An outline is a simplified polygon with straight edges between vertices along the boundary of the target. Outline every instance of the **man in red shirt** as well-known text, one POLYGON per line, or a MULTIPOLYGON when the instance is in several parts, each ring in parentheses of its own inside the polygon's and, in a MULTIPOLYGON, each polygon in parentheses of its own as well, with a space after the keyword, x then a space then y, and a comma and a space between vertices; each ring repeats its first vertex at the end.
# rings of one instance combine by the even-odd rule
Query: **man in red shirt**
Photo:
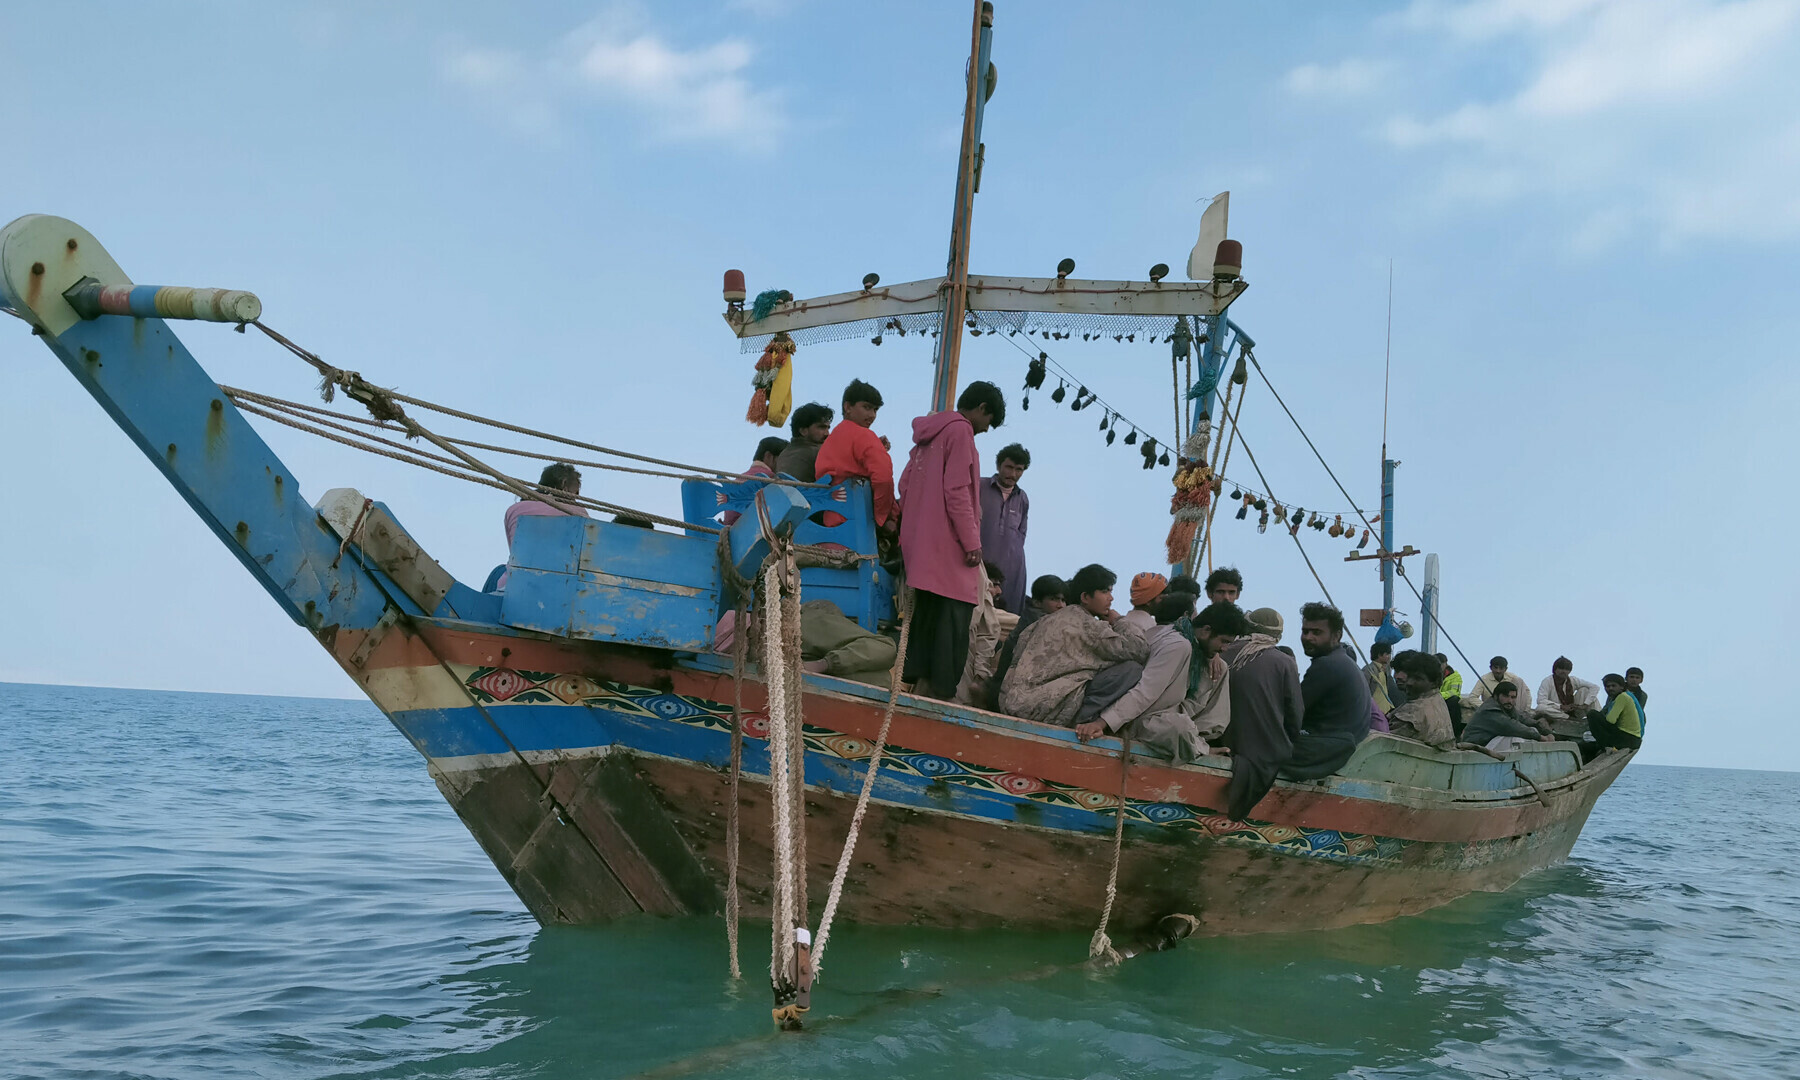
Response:
POLYGON ((819 449, 815 462, 815 475, 821 477, 828 475, 835 481, 857 478, 868 480, 872 491, 874 519, 879 530, 890 531, 894 528, 895 510, 894 472, 887 439, 875 435, 871 428, 883 403, 882 395, 876 388, 860 380, 854 380, 845 389, 843 399, 843 418, 819 449))

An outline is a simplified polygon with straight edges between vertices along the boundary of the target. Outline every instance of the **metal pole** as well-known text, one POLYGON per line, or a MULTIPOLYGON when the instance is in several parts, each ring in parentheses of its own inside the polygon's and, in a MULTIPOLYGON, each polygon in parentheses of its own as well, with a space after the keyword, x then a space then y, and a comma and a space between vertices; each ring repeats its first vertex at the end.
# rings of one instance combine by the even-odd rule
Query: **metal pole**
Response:
POLYGON ((1428 654, 1438 653, 1438 617, 1440 596, 1439 557, 1434 553, 1426 555, 1422 595, 1422 616, 1421 649, 1428 654))
MULTIPOLYGON (((1384 457, 1382 479, 1381 514, 1381 545, 1383 555, 1390 555, 1394 550, 1394 476, 1398 462, 1384 457)), ((1391 622, 1394 608, 1394 593, 1395 559, 1383 558, 1380 564, 1380 571, 1383 584, 1383 603, 1384 619, 1391 622)))
POLYGON ((987 97, 992 39, 993 5, 985 0, 975 0, 970 63, 967 75, 965 112, 945 288, 944 307, 935 351, 932 411, 944 411, 954 407, 962 331, 967 308, 967 285, 972 204, 981 163, 981 130, 987 97))

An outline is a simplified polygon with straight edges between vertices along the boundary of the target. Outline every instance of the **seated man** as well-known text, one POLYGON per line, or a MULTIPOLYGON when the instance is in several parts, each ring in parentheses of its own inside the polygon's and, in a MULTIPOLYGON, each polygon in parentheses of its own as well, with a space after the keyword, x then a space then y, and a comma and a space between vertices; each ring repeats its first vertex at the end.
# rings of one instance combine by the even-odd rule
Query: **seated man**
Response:
POLYGON ((1251 633, 1234 641, 1222 654, 1229 670, 1230 724, 1219 740, 1232 754, 1232 773, 1227 792, 1227 814, 1232 820, 1243 821, 1275 782, 1277 771, 1292 753, 1293 740, 1301 731, 1303 708, 1301 681, 1295 659, 1276 644, 1276 637, 1265 631, 1271 627, 1279 634, 1281 617, 1270 609, 1258 609, 1265 617, 1249 619, 1251 633))
MULTIPOLYGON (((1192 614, 1194 598, 1185 594, 1162 593, 1148 607, 1147 612, 1152 620, 1151 629, 1145 635, 1149 653, 1137 682, 1093 719, 1076 727, 1077 736, 1084 742, 1101 735, 1115 733, 1149 714, 1173 710, 1185 697, 1187 668, 1193 645, 1172 626, 1176 620, 1192 614)), ((1184 758, 1177 752, 1178 759, 1189 760, 1196 755, 1191 752, 1184 758)))
POLYGON ((1329 604, 1314 602, 1302 606, 1301 644, 1311 662, 1301 684, 1304 709, 1301 734, 1293 740, 1293 753, 1279 772, 1284 779, 1316 779, 1335 773, 1351 756, 1370 730, 1372 704, 1367 682, 1352 656, 1343 647, 1344 620, 1340 611, 1329 604))
POLYGON ((1532 707, 1531 697, 1524 680, 1511 674, 1508 668, 1508 660, 1503 656, 1494 656, 1490 661, 1490 671, 1479 679, 1475 687, 1464 699, 1464 710, 1480 708, 1492 697, 1499 682, 1509 682, 1514 686, 1518 696, 1517 706, 1521 714, 1530 714, 1532 707))
POLYGON ((1371 646, 1369 651, 1370 661, 1362 670, 1368 682, 1374 705, 1384 716, 1390 716, 1407 699, 1398 685, 1395 671, 1392 666, 1393 649, 1391 643, 1378 641, 1371 646))
POLYGON ((999 688, 1012 664, 1020 634, 1027 627, 1042 617, 1066 606, 1067 584, 1054 575, 1042 575, 1032 583, 1031 597, 1017 623, 1007 636, 997 656, 995 668, 990 681, 988 701, 982 707, 992 709, 998 706, 999 688))
MULTIPOLYGON (((774 479, 779 456, 788 447, 788 441, 776 436, 770 436, 761 440, 756 449, 752 466, 741 475, 741 479, 763 478, 774 479)), ((742 516, 738 511, 726 510, 720 516, 720 522, 727 527, 733 525, 742 516)))
POLYGON ((890 673, 897 654, 897 643, 888 637, 867 630, 827 599, 805 601, 801 606, 801 652, 804 670, 886 687, 890 685, 890 673))
POLYGON ((1558 722, 1584 723, 1588 714, 1598 703, 1600 688, 1572 675, 1572 661, 1565 657, 1559 657, 1553 664, 1552 673, 1540 683, 1536 716, 1550 721, 1553 725, 1558 722))
POLYGON ((1506 752, 1518 749, 1524 741, 1554 742, 1555 738, 1544 722, 1528 723, 1518 709, 1518 690, 1511 682, 1501 681, 1485 704, 1470 717, 1457 745, 1470 748, 1483 748, 1495 752, 1506 752))
MULTIPOLYGON (((825 674, 885 687, 890 685, 890 672, 897 653, 897 643, 886 636, 868 631, 846 616, 830 600, 805 601, 801 606, 801 651, 804 671, 816 674, 825 674)), ((726 610, 716 625, 713 648, 716 653, 730 656, 736 645, 736 611, 726 610)), ((752 611, 747 620, 749 635, 745 642, 747 659, 752 663, 759 662, 761 655, 760 623, 752 611)))
POLYGON ((815 464, 816 457, 823 443, 830 434, 833 411, 819 403, 809 403, 796 408, 790 420, 790 428, 793 438, 779 455, 775 466, 776 472, 804 482, 812 482, 816 479, 815 464))
POLYGON ((1633 665, 1625 670, 1625 687, 1637 700, 1640 706, 1647 707, 1647 692, 1642 689, 1644 674, 1642 669, 1633 665))
POLYGON ((1121 619, 1125 624, 1134 626, 1147 636, 1157 623, 1152 610, 1168 588, 1168 579, 1159 573, 1147 571, 1134 576, 1130 586, 1129 597, 1133 608, 1121 619))
POLYGON ((1460 735, 1464 728, 1462 701, 1462 677, 1447 660, 1446 654, 1438 653, 1434 655, 1443 667, 1443 677, 1440 686, 1440 694, 1444 698, 1454 730, 1460 735))
MULTIPOLYGON (((1229 601, 1219 601, 1209 605, 1193 618, 1180 620, 1176 623, 1178 630, 1185 624, 1191 628, 1187 633, 1194 646, 1194 660, 1190 662, 1189 693, 1181 705, 1182 712, 1192 720, 1198 737, 1209 742, 1218 739, 1229 727, 1231 719, 1231 693, 1229 669, 1222 655, 1227 647, 1252 632, 1251 625, 1241 609, 1229 601), (1192 675, 1197 668, 1200 674, 1197 682, 1192 675)), ((1205 752, 1228 753, 1223 747, 1205 752)))
POLYGON ((1433 655, 1409 649, 1394 657, 1391 665, 1394 677, 1406 699, 1389 717, 1389 733, 1414 740, 1439 749, 1451 749, 1455 746, 1456 737, 1446 700, 1439 691, 1442 680, 1442 663, 1433 655))
MULTIPOLYGON (((560 500, 557 496, 579 496, 581 487, 581 475, 572 465, 558 462, 545 467, 541 472, 536 494, 529 498, 522 497, 506 509, 503 520, 504 530, 510 552, 519 519, 530 516, 558 516, 573 515, 589 517, 588 511, 578 505, 560 500)), ((504 591, 510 573, 503 567, 497 569, 497 576, 490 575, 493 586, 484 590, 491 592, 504 591)))
MULTIPOLYGON (((875 435, 871 429, 884 400, 878 389, 860 380, 854 380, 845 388, 843 400, 843 419, 824 441, 815 458, 815 476, 830 476, 834 482, 860 478, 868 481, 871 488, 874 519, 878 530, 891 531, 895 526, 895 497, 893 464, 886 440, 875 435)), ((830 519, 840 516, 828 511, 824 523, 829 526, 840 523, 830 519)))
POLYGON ((1112 608, 1112 591, 1117 575, 1103 566, 1094 563, 1079 570, 1068 585, 1076 602, 1037 620, 1020 634, 1013 663, 1002 684, 1001 703, 1003 711, 1027 719, 1068 727, 1090 722, 1137 683, 1150 650, 1142 634, 1133 628, 1119 626, 1121 618, 1112 608))
POLYGON ((963 677, 957 689, 955 701, 986 709, 994 694, 990 685, 1002 645, 1019 622, 1019 617, 1004 610, 999 606, 1004 588, 1004 575, 994 563, 984 563, 985 588, 971 620, 969 654, 963 677))
POLYGON ((1624 677, 1610 673, 1602 679, 1607 698, 1603 708, 1589 714, 1589 729, 1595 738, 1592 751, 1583 743, 1584 763, 1608 749, 1619 748, 1637 749, 1641 747, 1645 724, 1645 716, 1642 706, 1631 692, 1624 677))

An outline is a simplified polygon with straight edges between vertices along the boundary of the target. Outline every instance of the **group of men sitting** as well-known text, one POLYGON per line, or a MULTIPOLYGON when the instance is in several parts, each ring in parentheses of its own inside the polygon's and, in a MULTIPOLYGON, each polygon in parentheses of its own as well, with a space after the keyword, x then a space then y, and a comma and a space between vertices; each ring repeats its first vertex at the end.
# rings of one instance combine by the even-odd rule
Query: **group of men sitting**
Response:
POLYGON ((1376 643, 1364 671, 1376 711, 1387 716, 1387 730, 1440 748, 1473 747, 1499 752, 1514 750, 1527 741, 1578 741, 1585 761, 1610 748, 1639 748, 1643 740, 1647 694, 1642 688, 1643 670, 1633 665, 1624 675, 1606 674, 1600 686, 1573 676, 1573 661, 1560 656, 1538 687, 1535 708, 1526 680, 1510 672, 1505 656, 1492 657, 1489 670, 1468 695, 1461 694, 1462 680, 1442 655, 1411 651, 1394 654, 1389 643, 1376 643))
MULTIPOLYGON (((973 437, 1004 422, 1005 398, 993 383, 971 382, 951 410, 916 418, 907 464, 896 485, 889 441, 870 430, 883 403, 879 390, 857 379, 843 393, 844 420, 832 427, 833 411, 813 402, 794 410, 791 440, 763 439, 747 477, 868 481, 880 542, 898 550, 910 605, 905 657, 890 636, 870 631, 823 599, 802 604, 802 654, 806 670, 886 685, 898 659, 905 690, 1073 729, 1083 742, 1108 733, 1181 763, 1216 754, 1232 759, 1227 813, 1242 820, 1278 778, 1317 779, 1338 771, 1372 729, 1442 748, 1511 749, 1526 739, 1554 740, 1553 723, 1589 722, 1585 754, 1642 744, 1643 691, 1609 674, 1606 702, 1561 659, 1541 687, 1536 711, 1500 656, 1469 697, 1460 696, 1461 679, 1441 656, 1377 645, 1367 669, 1358 669, 1340 610, 1320 602, 1302 606, 1300 640, 1310 663, 1303 679, 1293 652, 1280 644, 1283 619, 1270 607, 1245 613, 1237 604, 1244 582, 1235 568, 1216 569, 1205 581, 1144 571, 1131 581, 1129 614, 1113 611, 1116 574, 1098 563, 1083 567, 1066 581, 1048 574, 1033 580, 1028 603, 1020 603, 1022 560, 1027 505, 1016 483, 1030 456, 1016 444, 1000 451, 994 478, 982 479, 973 437), (983 536, 1006 543, 1001 562, 984 558, 983 536)), ((545 470, 539 497, 514 504, 506 514, 508 541, 520 515, 585 512, 556 496, 579 494, 580 474, 562 463, 545 470)), ((728 653, 737 629, 730 612, 721 621, 714 647, 728 653)))

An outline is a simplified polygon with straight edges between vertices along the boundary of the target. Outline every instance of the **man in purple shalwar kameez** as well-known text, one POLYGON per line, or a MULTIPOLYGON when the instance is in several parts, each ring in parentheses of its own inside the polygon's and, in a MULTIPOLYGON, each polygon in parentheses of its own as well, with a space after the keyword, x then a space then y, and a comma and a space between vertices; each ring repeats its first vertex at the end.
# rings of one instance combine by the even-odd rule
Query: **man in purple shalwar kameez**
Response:
POLYGON ((997 455, 995 473, 980 482, 982 548, 985 559, 999 568, 1003 575, 1002 593, 998 603, 1003 610, 1015 614, 1024 614, 1028 579, 1024 551, 1028 525, 1029 499, 1017 482, 1030 463, 1030 452, 1015 442, 1001 449, 997 455))

